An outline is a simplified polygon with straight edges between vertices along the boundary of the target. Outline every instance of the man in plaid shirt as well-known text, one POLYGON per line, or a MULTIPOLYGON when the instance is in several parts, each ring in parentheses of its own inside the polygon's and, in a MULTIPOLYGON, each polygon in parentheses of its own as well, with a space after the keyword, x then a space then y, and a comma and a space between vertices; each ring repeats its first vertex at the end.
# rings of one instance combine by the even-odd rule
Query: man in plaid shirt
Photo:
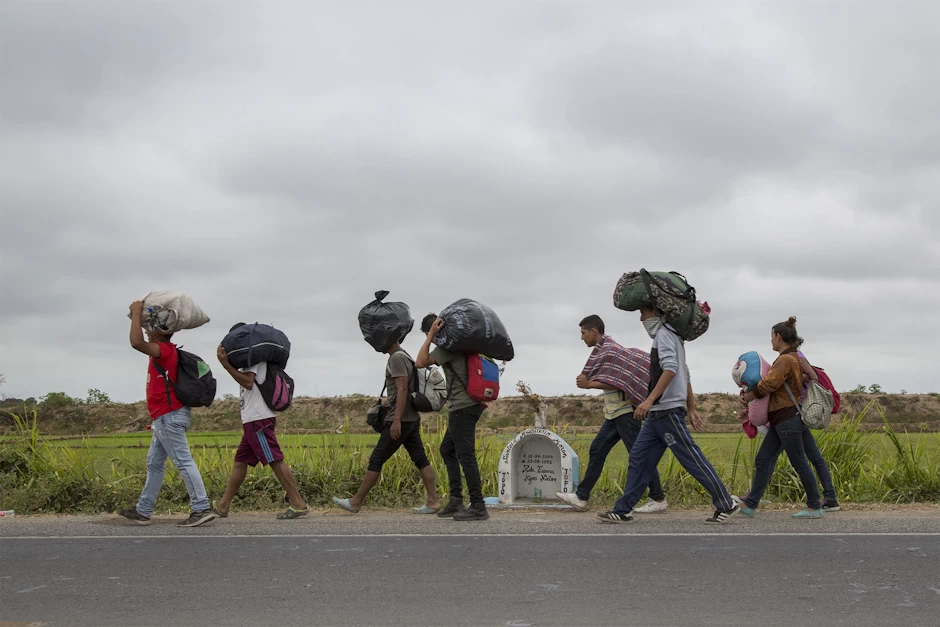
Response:
MULTIPOLYGON (((580 322, 582 340, 593 350, 581 374, 575 380, 580 389, 599 389, 603 391, 605 420, 590 447, 589 460, 586 472, 575 493, 556 493, 557 497, 579 511, 587 511, 591 491, 601 475, 608 454, 618 441, 622 441, 629 454, 643 423, 634 417, 634 405, 644 401, 648 393, 650 377, 650 354, 638 349, 622 347, 606 334, 603 320, 598 315, 590 315, 580 322)), ((658 473, 654 473, 649 484, 650 502, 634 511, 638 513, 655 513, 667 511, 668 506, 658 473)))

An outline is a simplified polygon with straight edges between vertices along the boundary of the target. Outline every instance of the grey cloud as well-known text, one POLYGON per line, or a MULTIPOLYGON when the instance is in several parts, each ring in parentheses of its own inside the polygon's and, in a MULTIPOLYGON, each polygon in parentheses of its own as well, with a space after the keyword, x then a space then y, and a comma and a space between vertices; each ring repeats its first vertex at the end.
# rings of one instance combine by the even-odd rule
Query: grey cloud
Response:
MULTIPOLYGON (((302 394, 376 393, 384 360, 361 340, 355 314, 379 288, 410 304, 415 318, 467 296, 494 306, 514 336, 518 356, 506 373, 545 394, 570 392, 586 354, 576 327, 583 314, 600 313, 619 341, 640 346, 648 342, 634 314, 614 310, 610 295, 620 273, 640 267, 683 270, 715 310, 712 329, 688 348, 697 390, 731 390, 729 366, 746 349, 765 353, 770 324, 796 313, 810 353, 846 388, 863 382, 924 392, 937 387, 932 360, 940 344, 921 330, 936 327, 940 223, 936 110, 934 5, 789 6, 742 3, 656 7, 611 3, 586 9, 570 4, 387 5, 141 3, 7 4, 0 25, 0 340, 0 371, 8 376, 3 392, 23 396, 61 389, 77 394, 96 386, 125 401, 142 397, 143 362, 127 346, 127 303, 150 289, 178 288, 192 294, 213 319, 207 327, 178 336, 188 348, 208 357, 235 320, 274 322, 288 331, 295 346, 291 369, 302 394)), ((414 332, 405 347, 416 351, 421 334, 414 332)))
POLYGON ((67 132, 86 126, 113 126, 110 115, 120 117, 153 97, 152 87, 183 66, 191 73, 200 64, 219 66, 238 49, 235 41, 226 37, 234 13, 249 19, 247 4, 233 12, 215 3, 147 3, 42 2, 38 3, 18 3, 3 10, 0 28, 0 76, 5 78, 0 94, 3 124, 51 127, 57 132, 67 132), (214 37, 206 38, 207 31, 216 33, 214 37))

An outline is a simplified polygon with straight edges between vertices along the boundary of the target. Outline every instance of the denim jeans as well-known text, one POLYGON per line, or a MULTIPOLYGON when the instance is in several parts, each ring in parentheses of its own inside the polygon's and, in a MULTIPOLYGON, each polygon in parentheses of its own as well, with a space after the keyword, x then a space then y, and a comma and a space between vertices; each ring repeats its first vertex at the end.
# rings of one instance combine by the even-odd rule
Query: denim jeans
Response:
POLYGON ((209 510, 209 503, 202 478, 189 450, 186 434, 191 424, 191 410, 185 407, 163 415, 152 422, 152 439, 147 458, 147 474, 145 484, 137 504, 137 511, 148 518, 152 515, 164 479, 166 458, 170 459, 176 467, 182 478, 189 494, 192 512, 209 510))
POLYGON ((463 498, 461 468, 465 476, 471 504, 483 504, 482 483, 475 450, 475 428, 484 408, 481 404, 449 412, 447 430, 440 446, 440 451, 448 473, 450 498, 459 500, 463 498))
POLYGON ((777 458, 782 450, 786 452, 791 464, 798 475, 805 491, 807 508, 813 510, 821 508, 821 502, 816 477, 808 461, 804 441, 804 432, 810 432, 798 414, 771 427, 766 435, 755 460, 755 472, 750 492, 742 500, 749 508, 757 508, 773 473, 777 458))
POLYGON ((614 512, 629 513, 640 499, 667 448, 672 452, 683 468, 709 492, 716 510, 724 512, 733 510, 735 506, 724 484, 691 436, 685 423, 686 411, 683 407, 672 410, 666 410, 658 414, 651 412, 644 421, 630 455, 627 480, 623 496, 615 503, 614 512))
MULTIPOLYGON (((630 413, 604 421, 590 447, 589 454, 589 461, 584 478, 580 483, 576 492, 577 497, 584 501, 588 501, 593 488, 600 477, 608 455, 617 442, 623 441, 629 455, 633 448, 643 423, 630 413)), ((662 487, 658 471, 655 470, 649 483, 649 497, 658 501, 665 499, 665 494, 662 487)))
MULTIPOLYGON (((821 453, 811 430, 807 428, 802 431, 802 438, 805 452, 808 460, 815 470, 823 489, 823 496, 825 500, 831 503, 838 502, 836 489, 834 485, 828 465, 821 453)), ((783 449, 781 448, 768 466, 772 469, 776 466, 776 462, 783 449)))

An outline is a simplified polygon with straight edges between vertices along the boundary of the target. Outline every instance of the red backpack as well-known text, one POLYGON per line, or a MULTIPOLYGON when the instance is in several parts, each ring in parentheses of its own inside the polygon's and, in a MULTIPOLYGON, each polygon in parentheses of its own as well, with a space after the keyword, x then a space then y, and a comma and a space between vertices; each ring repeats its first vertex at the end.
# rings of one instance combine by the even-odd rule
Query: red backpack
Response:
POLYGON ((468 375, 468 381, 459 381, 465 386, 468 396, 473 400, 481 403, 485 403, 497 400, 499 393, 499 366, 488 357, 478 354, 468 354, 466 359, 468 375))
POLYGON ((836 414, 839 412, 841 399, 839 394, 836 390, 830 379, 823 369, 815 366, 812 366, 818 377, 819 384, 825 389, 832 393, 833 399, 833 407, 832 414, 836 414))

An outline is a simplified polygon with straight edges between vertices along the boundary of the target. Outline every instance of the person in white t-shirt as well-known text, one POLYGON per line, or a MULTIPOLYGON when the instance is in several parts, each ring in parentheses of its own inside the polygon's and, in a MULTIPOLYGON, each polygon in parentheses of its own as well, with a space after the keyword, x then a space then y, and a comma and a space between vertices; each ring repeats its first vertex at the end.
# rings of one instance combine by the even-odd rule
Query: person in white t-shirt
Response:
MULTIPOLYGON (((268 368, 264 361, 248 368, 239 370, 232 366, 221 344, 217 350, 218 359, 225 369, 240 386, 240 412, 243 425, 243 437, 236 452, 232 473, 228 481, 225 493, 221 499, 212 503, 212 509, 216 516, 223 518, 228 516, 231 502, 247 475, 248 466, 269 465, 288 496, 290 505, 286 511, 278 514, 277 519, 293 519, 306 515, 309 510, 295 483, 290 467, 286 464, 275 434, 277 412, 268 407, 257 384, 265 382, 268 368)), ((245 324, 238 323, 231 328, 230 332, 245 324)))

